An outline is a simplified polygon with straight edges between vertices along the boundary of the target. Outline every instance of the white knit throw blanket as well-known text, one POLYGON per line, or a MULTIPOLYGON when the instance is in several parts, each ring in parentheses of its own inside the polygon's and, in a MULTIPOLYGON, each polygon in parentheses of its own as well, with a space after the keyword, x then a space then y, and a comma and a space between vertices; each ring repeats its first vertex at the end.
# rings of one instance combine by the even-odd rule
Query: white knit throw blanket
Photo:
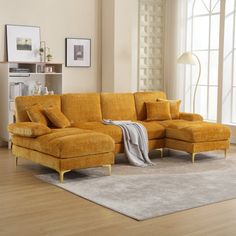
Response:
POLYGON ((150 165, 154 165, 153 164, 149 158, 148 153, 149 153, 148 142, 148 136, 146 128, 143 125, 136 122, 128 121, 103 120, 103 123, 109 125, 116 125, 122 128, 124 143, 124 147, 125 153, 128 159, 131 164, 136 166, 143 167, 150 165))

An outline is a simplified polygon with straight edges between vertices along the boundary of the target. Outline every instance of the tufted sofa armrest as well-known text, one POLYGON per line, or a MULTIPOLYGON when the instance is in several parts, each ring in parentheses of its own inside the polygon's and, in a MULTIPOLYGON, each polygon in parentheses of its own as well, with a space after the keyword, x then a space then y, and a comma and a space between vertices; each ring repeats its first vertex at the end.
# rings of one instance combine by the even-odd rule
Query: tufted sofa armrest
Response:
POLYGON ((179 119, 181 119, 191 121, 202 121, 203 119, 203 118, 200 114, 192 113, 180 112, 180 116, 179 119))

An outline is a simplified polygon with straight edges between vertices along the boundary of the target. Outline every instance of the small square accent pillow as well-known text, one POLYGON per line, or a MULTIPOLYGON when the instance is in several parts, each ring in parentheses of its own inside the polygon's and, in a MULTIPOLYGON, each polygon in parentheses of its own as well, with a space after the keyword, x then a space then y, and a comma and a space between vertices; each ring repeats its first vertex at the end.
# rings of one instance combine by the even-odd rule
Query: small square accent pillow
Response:
POLYGON ((18 123, 13 123, 9 125, 8 126, 8 131, 13 134, 16 135, 26 137, 37 137, 46 134, 51 133, 51 129, 48 127, 40 123, 32 122, 16 122, 18 123))
POLYGON ((44 107, 43 109, 42 105, 38 104, 35 104, 31 106, 27 108, 26 107, 26 111, 30 120, 33 122, 39 123, 43 124, 47 126, 49 125, 49 121, 45 115, 44 114, 44 107))
POLYGON ((161 121, 164 120, 171 120, 171 118, 170 107, 169 102, 163 101, 159 101, 161 102, 148 102, 146 103, 147 119, 148 121, 155 120, 161 121))
POLYGON ((65 128, 71 126, 71 124, 67 117, 57 108, 55 107, 50 107, 45 109, 44 110, 44 111, 47 117, 52 123, 55 127, 60 128, 65 128))
POLYGON ((179 112, 180 108, 181 100, 169 100, 161 99, 157 99, 158 103, 160 101, 164 101, 169 102, 170 106, 170 111, 172 120, 173 119, 179 119, 180 114, 180 110, 179 112))

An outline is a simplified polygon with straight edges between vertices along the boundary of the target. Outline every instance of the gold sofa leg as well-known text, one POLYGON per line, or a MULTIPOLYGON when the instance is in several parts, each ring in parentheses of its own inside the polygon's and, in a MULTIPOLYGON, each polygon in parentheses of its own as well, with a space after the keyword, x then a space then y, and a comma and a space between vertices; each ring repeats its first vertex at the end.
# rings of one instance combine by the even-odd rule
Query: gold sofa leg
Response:
POLYGON ((17 167, 18 163, 18 157, 15 157, 15 164, 17 167))
POLYGON ((192 163, 196 162, 195 161, 195 157, 196 153, 192 153, 192 163))
POLYGON ((163 158, 163 148, 160 148, 155 150, 159 150, 161 155, 161 158, 163 158))
POLYGON ((67 171, 68 172, 72 170, 66 170, 62 171, 58 171, 60 176, 60 182, 62 183, 64 180, 64 175, 67 171))
POLYGON ((226 160, 227 157, 227 149, 224 149, 224 156, 226 160))
POLYGON ((111 175, 111 165, 103 165, 103 167, 108 167, 109 175, 111 175))

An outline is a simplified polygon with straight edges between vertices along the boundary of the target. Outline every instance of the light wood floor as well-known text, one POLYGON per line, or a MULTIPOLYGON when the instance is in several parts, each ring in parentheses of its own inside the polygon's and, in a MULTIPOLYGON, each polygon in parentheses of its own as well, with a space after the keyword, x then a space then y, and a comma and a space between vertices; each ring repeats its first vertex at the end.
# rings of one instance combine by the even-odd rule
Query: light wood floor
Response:
MULTIPOLYGON (((140 222, 88 201, 56 187, 43 182, 33 176, 36 174, 47 172, 48 169, 24 160, 20 159, 20 166, 15 168, 14 159, 9 151, 5 148, 0 148, 0 236, 13 236, 17 235, 21 236, 55 235, 59 236, 74 235, 110 235, 114 236, 119 235, 139 235, 182 236, 189 235, 193 236, 202 235, 207 236, 211 235, 218 236, 232 236, 236 235, 236 199, 189 210, 140 222)), ((236 157, 236 146, 232 146, 229 154, 229 158, 236 157)))

